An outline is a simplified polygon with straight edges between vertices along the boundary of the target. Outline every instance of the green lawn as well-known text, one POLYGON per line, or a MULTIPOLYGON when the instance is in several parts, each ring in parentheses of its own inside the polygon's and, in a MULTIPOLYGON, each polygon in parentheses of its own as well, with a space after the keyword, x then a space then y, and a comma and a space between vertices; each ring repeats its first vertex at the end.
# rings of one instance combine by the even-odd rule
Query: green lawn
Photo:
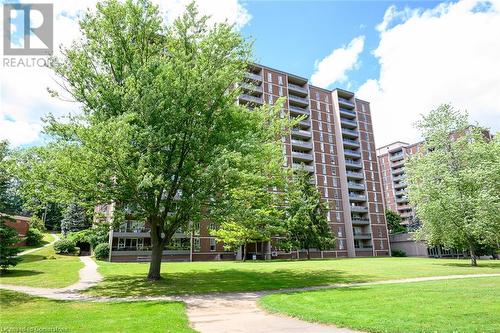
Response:
POLYGON ((484 273, 500 273, 500 261, 479 261, 479 267, 470 267, 468 260, 455 260, 412 258, 355 258, 349 259, 297 261, 241 262, 205 262, 183 263, 162 263, 162 281, 152 283, 145 280, 149 265, 145 263, 119 263, 99 262, 99 270, 104 277, 104 281, 87 291, 89 294, 115 297, 137 295, 167 295, 200 293, 250 291, 278 289, 332 284, 394 279, 413 277, 484 273))
POLYGON ((28 296, 23 294, 4 290, 0 290, 0 307, 2 311, 0 326, 0 332, 7 332, 195 332, 188 325, 184 304, 179 302, 110 302, 106 303, 92 302, 57 301, 28 296))
POLYGON ((500 277, 495 277, 466 279, 358 287, 324 290, 320 291, 269 295, 259 300, 261 306, 271 312, 278 312, 309 321, 314 321, 371 332, 397 333, 428 332, 473 333, 500 332, 500 277))
POLYGON ((65 287, 79 281, 79 270, 84 266, 77 256, 64 256, 55 254, 52 245, 35 252, 21 256, 22 260, 17 266, 9 268, 7 272, 0 275, 0 283, 5 284, 23 285, 27 286, 52 288, 65 287))
POLYGON ((30 245, 28 246, 22 246, 18 248, 22 251, 23 251, 35 248, 41 247, 53 241, 54 239, 53 235, 47 232, 43 234, 42 244, 35 246, 30 245))

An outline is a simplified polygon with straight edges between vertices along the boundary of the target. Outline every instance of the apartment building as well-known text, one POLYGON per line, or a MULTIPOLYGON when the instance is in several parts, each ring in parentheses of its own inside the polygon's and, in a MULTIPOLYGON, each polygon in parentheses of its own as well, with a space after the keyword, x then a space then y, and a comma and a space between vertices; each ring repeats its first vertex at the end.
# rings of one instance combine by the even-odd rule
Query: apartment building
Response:
MULTIPOLYGON (((328 90, 310 85, 307 79, 264 66, 253 64, 241 84, 242 93, 237 102, 251 108, 267 103, 272 105, 282 96, 286 97, 283 114, 292 117, 305 116, 296 128, 292 129, 290 135, 282 138, 284 167, 303 167, 312 174, 316 185, 329 209, 327 218, 337 242, 336 248, 328 251, 312 251, 311 256, 316 258, 370 256, 386 256, 390 253, 387 229, 384 212, 382 186, 374 139, 370 106, 368 102, 359 99, 351 92, 340 89, 328 90)), ((226 251, 210 234, 210 229, 217 227, 209 221, 203 221, 193 228, 194 232, 187 234, 180 232, 174 236, 174 241, 164 250, 164 260, 232 260, 240 258, 241 252, 226 251)), ((110 259, 114 261, 139 260, 149 260, 149 230, 140 221, 129 221, 110 233, 110 259)), ((272 242, 251 244, 247 248, 248 258, 293 258, 307 256, 300 251, 284 252, 272 242)), ((111 209, 107 207, 100 207, 101 212, 109 216, 111 209)))
POLYGON ((405 160, 412 155, 416 154, 421 149, 423 141, 412 144, 398 141, 377 149, 377 155, 380 168, 380 175, 382 182, 384 203, 386 209, 396 212, 402 217, 402 224, 409 225, 416 214, 409 204, 407 197, 407 186, 405 168, 405 160))

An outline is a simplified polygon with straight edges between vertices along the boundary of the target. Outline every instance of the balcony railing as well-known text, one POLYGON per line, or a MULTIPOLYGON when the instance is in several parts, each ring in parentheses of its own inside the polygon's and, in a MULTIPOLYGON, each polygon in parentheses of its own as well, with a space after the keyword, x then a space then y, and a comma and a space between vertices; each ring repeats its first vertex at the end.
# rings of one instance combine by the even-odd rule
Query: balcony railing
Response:
POLYGON ((313 159, 313 158, 312 154, 304 153, 300 152, 292 151, 292 157, 295 158, 306 161, 312 161, 313 159))
POLYGON ((356 212, 366 212, 368 211, 368 207, 364 206, 355 205, 351 205, 350 207, 351 211, 356 212))
POLYGON ((246 78, 258 81, 262 81, 262 77, 261 75, 249 72, 246 72, 245 75, 246 78))
POLYGON ((293 113, 303 115, 308 115, 309 117, 310 113, 309 110, 304 108, 294 106, 290 105, 289 108, 290 112, 293 113))
POLYGON ((363 173, 359 172, 347 171, 346 174, 348 178, 360 179, 364 178, 364 177, 363 173))
POLYGON ((311 173, 314 173, 314 166, 310 165, 301 164, 297 163, 293 163, 292 165, 294 169, 299 169, 303 168, 307 171, 311 173))
POLYGON ((395 195, 406 195, 407 193, 406 189, 401 189, 403 190, 399 190, 395 191, 395 195))
POLYGON ((245 83, 240 83, 240 87, 244 89, 258 92, 262 93, 263 91, 263 90, 262 86, 258 86, 253 84, 245 83))
POLYGON ((361 153, 360 152, 349 149, 344 149, 344 154, 347 155, 355 157, 361 157, 361 153))
POLYGON ((289 90, 294 90, 292 91, 300 92, 307 95, 308 93, 308 89, 304 87, 302 87, 298 85, 290 83, 288 83, 288 86, 289 90))
POLYGON ((405 163, 404 159, 402 159, 397 161, 396 161, 391 164, 392 169, 393 168, 397 168, 403 166, 405 163))
POLYGON ((360 143, 358 141, 344 138, 343 141, 344 146, 355 147, 359 147, 360 145, 360 143))
POLYGON ((371 233, 354 233, 354 239, 371 239, 372 236, 371 233))
POLYGON ((354 128, 358 126, 357 122, 355 121, 344 118, 341 117, 340 120, 341 120, 341 124, 343 124, 351 127, 354 128))
POLYGON ((397 198, 396 201, 398 203, 407 203, 408 201, 409 200, 405 197, 401 198, 397 198))
POLYGON ((398 189, 402 188, 407 187, 407 183, 405 182, 401 182, 394 185, 395 190, 396 189, 398 189))
POLYGON ((351 137, 357 137, 359 136, 359 132, 355 130, 345 129, 347 128, 342 128, 342 134, 344 134, 351 137))
POLYGON ((360 161, 356 161, 351 159, 345 159, 346 166, 353 167, 358 168, 356 169, 362 168, 362 163, 360 161))
POLYGON ((263 103, 262 98, 249 95, 245 94, 241 94, 239 97, 241 101, 242 100, 254 103, 261 104, 263 103))
POLYGON ((339 98, 339 103, 345 105, 352 107, 354 107, 354 103, 349 100, 345 99, 346 98, 339 97, 338 100, 339 98))
POLYGON ((352 201, 366 201, 366 195, 359 195, 353 194, 349 194, 349 199, 352 201))
POLYGON ((297 140, 293 139, 291 141, 292 146, 297 146, 305 148, 312 149, 313 145, 312 142, 305 141, 301 140, 297 140))
POLYGON ((339 109, 341 115, 350 117, 355 118, 356 116, 356 112, 354 111, 342 108, 339 109))
POLYGON ((390 156, 390 161, 396 161, 400 160, 404 158, 404 153, 398 153, 390 156))
POLYGON ((300 120, 299 125, 306 128, 310 128, 311 126, 311 121, 310 119, 306 119, 301 121, 300 120))
POLYGON ((392 171, 391 171, 393 175, 403 174, 405 171, 405 169, 403 168, 395 168, 397 169, 392 169, 392 171))
POLYGON ((309 131, 294 128, 291 130, 291 134, 294 135, 302 137, 309 138, 311 137, 311 132, 309 131))
POLYGON ((355 250, 360 251, 372 251, 372 248, 374 248, 370 245, 364 245, 361 247, 355 247, 355 250))
POLYGON ((392 178, 394 182, 395 181, 399 181, 402 180, 406 178, 406 175, 398 175, 400 176, 396 176, 392 178))
POLYGON ((357 189, 361 190, 365 189, 365 185, 364 184, 348 181, 348 188, 353 189, 357 189))
POLYGON ((293 95, 289 95, 289 101, 292 102, 296 102, 303 105, 309 105, 309 100, 305 98, 300 97, 293 95))
POLYGON ((352 224, 359 225, 368 225, 370 223, 369 219, 356 218, 352 218, 352 220, 351 218, 352 224))

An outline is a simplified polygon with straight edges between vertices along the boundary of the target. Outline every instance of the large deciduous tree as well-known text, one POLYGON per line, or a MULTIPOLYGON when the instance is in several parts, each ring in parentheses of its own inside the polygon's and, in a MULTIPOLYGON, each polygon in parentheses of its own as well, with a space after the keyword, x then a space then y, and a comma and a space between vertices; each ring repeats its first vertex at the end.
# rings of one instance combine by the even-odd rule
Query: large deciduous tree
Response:
POLYGON ((402 225, 401 224, 402 220, 401 216, 397 213, 391 210, 386 210, 385 213, 387 224, 389 231, 391 234, 400 233, 406 231, 406 228, 402 225))
POLYGON ((442 105, 422 118, 417 124, 425 140, 423 148, 418 155, 410 159, 406 166, 409 185, 409 201, 416 209, 416 213, 422 225, 417 235, 432 245, 442 245, 447 248, 468 249, 471 257, 471 265, 476 266, 477 248, 479 244, 499 247, 500 238, 500 141, 498 137, 491 139, 486 135, 484 130, 477 126, 469 126, 466 113, 458 111, 449 105, 442 105))
POLYGON ((165 26, 156 7, 146 0, 129 0, 122 3, 112 0, 97 4, 96 12, 89 12, 80 23, 83 38, 70 47, 63 50, 63 57, 54 62, 54 70, 62 79, 60 83, 64 91, 81 104, 83 113, 60 121, 49 115, 45 131, 53 140, 45 147, 31 149, 18 158, 19 173, 23 176, 23 185, 26 192, 44 196, 48 202, 74 202, 92 205, 115 202, 117 211, 131 209, 137 218, 143 218, 151 227, 152 256, 148 276, 150 280, 160 279, 162 251, 179 228, 187 229, 189 223, 200 219, 202 208, 228 185, 223 185, 226 156, 249 149, 255 149, 256 145, 246 145, 245 141, 249 139, 259 142, 268 138, 269 128, 260 123, 264 110, 257 109, 253 112, 234 104, 239 92, 234 86, 243 79, 250 56, 250 45, 228 24, 207 25, 207 17, 200 17, 194 5, 189 5, 182 16, 165 26))

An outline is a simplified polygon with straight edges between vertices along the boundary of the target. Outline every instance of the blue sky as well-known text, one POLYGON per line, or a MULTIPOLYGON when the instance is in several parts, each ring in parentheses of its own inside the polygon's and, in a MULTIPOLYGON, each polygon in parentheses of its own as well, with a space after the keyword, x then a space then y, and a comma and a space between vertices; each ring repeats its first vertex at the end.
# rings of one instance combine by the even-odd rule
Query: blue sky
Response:
MULTIPOLYGON (((399 8, 431 8, 437 5, 439 1, 249 1, 242 3, 252 16, 251 20, 242 30, 243 35, 252 37, 255 41, 254 48, 255 58, 259 63, 308 78, 313 74, 315 62, 326 56, 335 49, 347 44, 354 38, 361 35, 365 35, 365 47, 359 58, 360 66, 357 70, 351 70, 349 74, 350 90, 356 91, 367 79, 378 77, 380 65, 371 52, 377 47, 380 39, 379 34, 374 28, 383 20, 385 12, 391 5, 395 5, 399 8)), ((337 86, 333 83, 329 88, 337 86)))
MULTIPOLYGON (((450 103, 460 110, 468 110, 472 124, 477 122, 495 132, 500 130, 500 12, 500 0, 408 1, 292 1, 206 0, 195 0, 201 13, 212 17, 212 21, 234 23, 242 34, 254 40, 254 54, 256 62, 310 79, 313 84, 332 89, 338 87, 355 92, 358 97, 370 102, 376 142, 379 146, 395 141, 413 142, 421 139, 413 124, 423 115, 443 103, 450 103)), ((15 146, 42 144, 43 117, 50 112, 57 117, 80 112, 78 104, 54 99, 47 92, 47 87, 58 89, 53 74, 46 68, 2 68, 0 80, 0 139, 7 139, 15 146)), ((54 6, 54 46, 68 45, 79 36, 78 19, 88 7, 93 8, 98 0, 12 0, 12 2, 51 2, 54 6)), ((192 0, 151 0, 159 6, 166 22, 172 22, 192 0)), ((17 28, 15 37, 22 37, 20 16, 12 22, 17 28)))

